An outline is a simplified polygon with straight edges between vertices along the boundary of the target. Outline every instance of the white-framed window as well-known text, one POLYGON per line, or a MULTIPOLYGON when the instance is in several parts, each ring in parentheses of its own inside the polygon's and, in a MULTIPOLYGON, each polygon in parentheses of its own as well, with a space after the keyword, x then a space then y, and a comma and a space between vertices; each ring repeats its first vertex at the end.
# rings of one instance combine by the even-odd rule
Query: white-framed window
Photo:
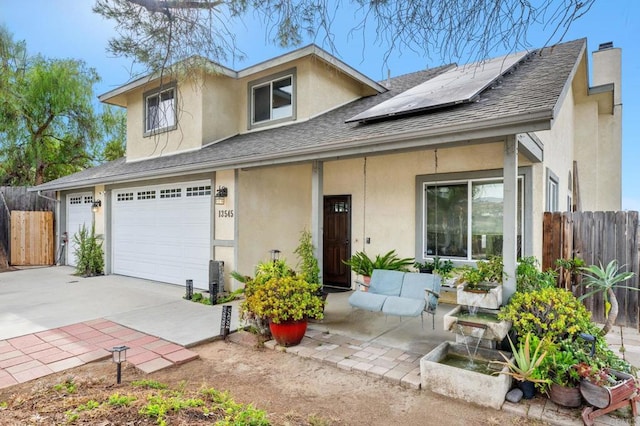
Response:
POLYGON ((150 190, 146 191, 138 191, 137 194, 137 200, 143 200, 156 199, 156 191, 154 190, 150 190))
POLYGON ((175 87, 171 87, 145 95, 145 134, 151 134, 160 131, 170 130, 176 127, 176 92, 175 87))
MULTIPOLYGON (((502 255, 503 231, 503 179, 499 177, 475 178, 445 181, 421 181, 421 217, 422 224, 421 246, 422 258, 440 257, 463 260, 474 260, 485 259, 493 255, 502 255)), ((523 176, 518 177, 517 231, 518 258, 523 254, 524 190, 523 176)))
POLYGON ((134 197, 132 196, 134 195, 133 192, 127 192, 125 193, 118 193, 117 196, 117 200, 118 202, 127 201, 132 201, 134 197))
POLYGON ((546 197, 546 211, 551 212, 555 212, 559 211, 559 179, 551 170, 547 169, 546 197))
POLYGON ((186 196, 189 197, 202 196, 211 195, 211 186, 209 185, 204 185, 202 186, 187 187, 186 190, 186 196))
POLYGON ((275 76, 249 83, 250 117, 250 126, 269 124, 276 122, 291 120, 295 118, 295 70, 290 70, 275 76))
POLYGON ((170 198, 180 198, 181 196, 181 188, 171 188, 167 189, 160 189, 160 197, 161 199, 170 198))

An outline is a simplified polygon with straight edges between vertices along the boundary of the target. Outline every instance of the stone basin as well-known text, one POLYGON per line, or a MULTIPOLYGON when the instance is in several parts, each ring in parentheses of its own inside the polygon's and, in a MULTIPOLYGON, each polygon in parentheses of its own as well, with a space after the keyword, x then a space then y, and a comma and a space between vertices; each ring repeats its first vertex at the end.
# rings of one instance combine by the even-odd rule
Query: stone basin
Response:
POLYGON ((472 315, 466 306, 459 305, 444 315, 443 320, 444 330, 449 331, 469 337, 480 338, 500 342, 505 338, 512 325, 511 321, 502 320, 498 320, 496 311, 479 308, 476 314, 472 315))
POLYGON ((487 290, 483 291, 471 290, 465 290, 465 283, 458 285, 457 290, 457 304, 462 305, 490 309, 499 309, 502 303, 503 296, 502 285, 499 284, 495 285, 487 285, 487 290))
MULTIPOLYGON (((506 374, 497 374, 493 375, 481 373, 441 363, 450 354, 467 356, 467 350, 464 344, 445 341, 422 358, 420 362, 421 387, 442 395, 462 400, 483 406, 500 409, 511 386, 512 378, 506 374)), ((497 350, 478 348, 476 356, 478 361, 505 361, 497 350)), ((504 372, 509 371, 507 367, 503 366, 500 371, 504 372)))

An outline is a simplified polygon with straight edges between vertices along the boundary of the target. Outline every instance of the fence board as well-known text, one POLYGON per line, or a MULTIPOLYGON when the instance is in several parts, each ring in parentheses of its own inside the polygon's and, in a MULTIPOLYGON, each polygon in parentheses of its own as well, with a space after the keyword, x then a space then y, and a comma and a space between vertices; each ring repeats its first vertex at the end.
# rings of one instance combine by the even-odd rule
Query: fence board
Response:
POLYGON ((54 263, 54 247, 53 216, 53 212, 27 212, 15 210, 11 212, 11 264, 18 266, 51 265, 54 263))
MULTIPOLYGON (((605 266, 615 258, 624 270, 634 272, 635 276, 624 284, 635 289, 640 288, 640 254, 638 246, 640 242, 639 216, 638 212, 581 212, 554 214, 544 213, 543 235, 543 265, 552 265, 558 254, 567 259, 574 257, 583 259, 588 266, 592 264, 605 266), (557 235, 547 235, 548 231, 557 235)), ((636 327, 640 327, 640 296, 637 291, 617 288, 615 292, 620 306, 616 324, 636 327)), ((595 321, 604 321, 604 301, 601 294, 584 299, 585 306, 590 310, 595 321)), ((558 286, 570 289, 569 279, 566 274, 559 274, 558 286)), ((584 286, 577 286, 573 291, 577 297, 586 293, 584 286)))

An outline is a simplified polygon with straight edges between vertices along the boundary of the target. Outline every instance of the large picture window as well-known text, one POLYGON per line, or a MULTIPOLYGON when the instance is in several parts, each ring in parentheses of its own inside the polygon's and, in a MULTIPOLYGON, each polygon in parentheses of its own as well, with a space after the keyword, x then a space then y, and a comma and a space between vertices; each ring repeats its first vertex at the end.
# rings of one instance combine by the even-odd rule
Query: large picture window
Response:
MULTIPOLYGON (((423 226, 422 245, 423 259, 436 256, 469 260, 485 259, 492 255, 502 255, 503 229, 503 187, 502 178, 490 178, 443 182, 423 182, 423 215, 423 226)), ((520 176, 518 180, 518 190, 517 225, 518 257, 522 255, 523 191, 523 180, 520 176)))
POLYGON ((174 87, 145 96, 145 133, 150 133, 174 128, 176 125, 176 114, 175 89, 174 87))
POLYGON ((270 80, 257 82, 250 85, 250 98, 251 108, 250 113, 251 121, 251 125, 267 123, 282 120, 288 120, 294 118, 294 74, 287 74, 270 80))

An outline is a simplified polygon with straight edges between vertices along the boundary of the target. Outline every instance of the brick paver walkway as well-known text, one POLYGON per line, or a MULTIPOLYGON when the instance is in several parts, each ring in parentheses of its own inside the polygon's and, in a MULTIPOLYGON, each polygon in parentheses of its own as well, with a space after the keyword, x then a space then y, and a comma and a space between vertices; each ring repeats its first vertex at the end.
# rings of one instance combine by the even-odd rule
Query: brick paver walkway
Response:
POLYGON ((197 358, 198 354, 181 346, 159 338, 145 334, 104 319, 98 319, 0 341, 0 388, 11 386, 94 361, 108 358, 112 355, 108 350, 115 346, 124 345, 128 346, 127 355, 127 362, 147 373, 153 372, 169 366, 186 362, 197 358))
POLYGON ((327 333, 308 328, 300 345, 285 348, 278 346, 274 339, 265 343, 266 347, 273 349, 277 347, 283 351, 323 362, 344 370, 358 372, 383 379, 407 388, 420 389, 421 384, 420 371, 420 360, 423 355, 383 346, 340 335, 327 333))

